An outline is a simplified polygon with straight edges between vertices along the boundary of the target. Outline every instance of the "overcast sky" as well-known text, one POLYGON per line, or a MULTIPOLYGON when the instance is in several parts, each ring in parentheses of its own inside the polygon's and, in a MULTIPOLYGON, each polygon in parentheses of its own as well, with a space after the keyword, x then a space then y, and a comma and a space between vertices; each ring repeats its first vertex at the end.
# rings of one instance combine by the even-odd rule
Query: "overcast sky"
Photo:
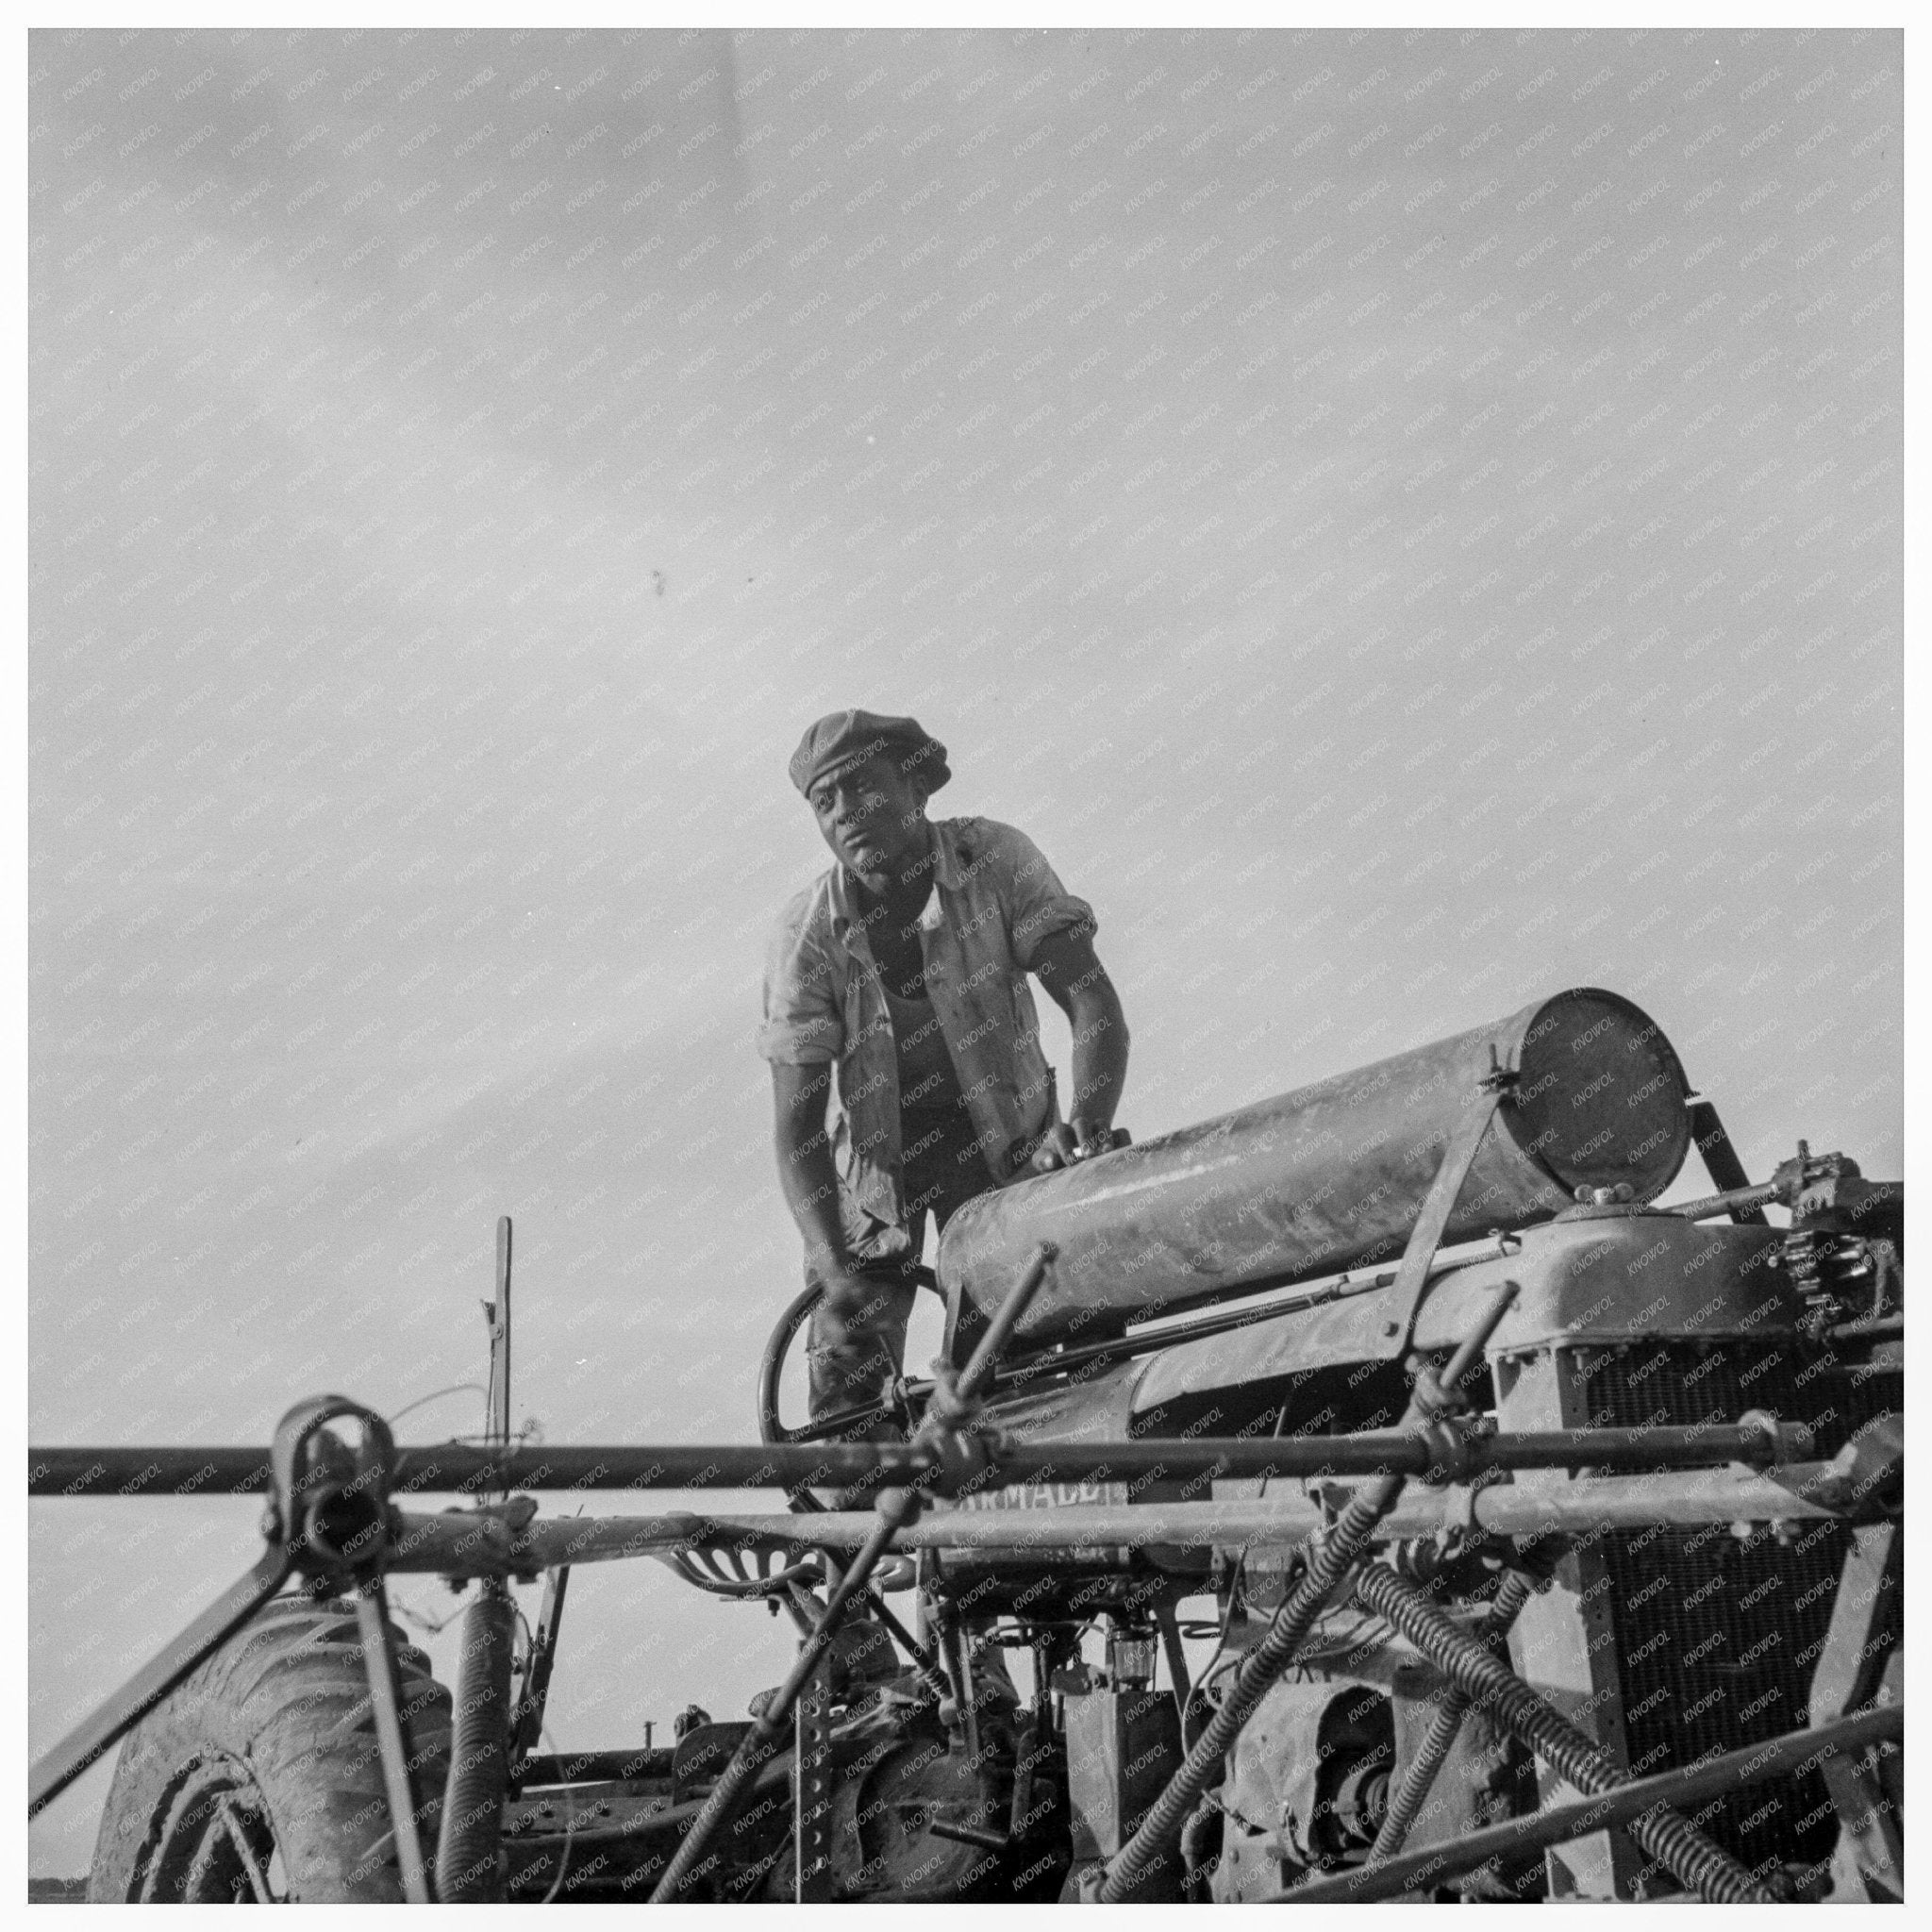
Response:
MULTIPOLYGON (((783 764, 811 718, 848 704, 919 715, 958 774, 934 808, 1020 824, 1088 900, 1135 1038, 1124 1121, 1140 1139, 1592 982, 1647 1008, 1762 1174, 1803 1136, 1895 1174, 1900 1144, 1900 38, 1894 33, 39 33, 31 59, 31 1430, 39 1441, 260 1441, 297 1396, 336 1387, 386 1410, 479 1374, 495 1216, 518 1219, 518 1408, 558 1440, 747 1439, 758 1352, 799 1270, 771 1164, 767 1073, 751 1049, 765 928, 826 858, 783 764)), ((35 1727, 42 1743, 251 1555, 251 1506, 46 1506, 34 1509, 35 1727)), ((785 1665, 776 1626, 685 1616, 652 1565, 585 1582, 580 1638, 608 1660, 667 1628, 649 1662, 558 1675, 562 1742, 620 1742, 717 1683, 721 1716, 785 1665)), ((36 1869, 80 1870, 93 1820, 79 1795, 41 1826, 36 1869)), ((406 1423, 418 1439, 476 1425, 469 1394, 406 1423)))

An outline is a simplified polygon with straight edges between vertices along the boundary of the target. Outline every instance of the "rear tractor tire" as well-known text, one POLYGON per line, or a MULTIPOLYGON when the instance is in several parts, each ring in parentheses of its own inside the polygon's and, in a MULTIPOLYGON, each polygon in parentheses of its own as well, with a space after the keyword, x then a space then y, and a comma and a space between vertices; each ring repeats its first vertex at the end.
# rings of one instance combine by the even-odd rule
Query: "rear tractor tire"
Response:
MULTIPOLYGON (((93 1903, 397 1902, 403 1890, 358 1623, 349 1605, 298 1597, 276 1600, 156 1707, 122 1745, 100 1829, 87 1894, 93 1903)), ((419 1839, 426 1863, 433 1859, 449 1758, 451 1703, 421 1650, 399 1640, 392 1648, 404 1737, 408 1744, 419 1839)))

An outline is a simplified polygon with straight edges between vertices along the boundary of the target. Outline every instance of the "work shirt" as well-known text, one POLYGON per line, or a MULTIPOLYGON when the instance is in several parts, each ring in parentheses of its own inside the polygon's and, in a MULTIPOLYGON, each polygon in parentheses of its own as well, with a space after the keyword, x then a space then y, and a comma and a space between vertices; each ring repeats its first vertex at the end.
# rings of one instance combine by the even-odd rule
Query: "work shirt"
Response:
MULTIPOLYGON (((991 1186, 1015 1178, 1058 1114, 1053 1074, 1039 1042, 1037 1011, 1026 977, 1041 941, 1058 932, 1095 925, 1091 906, 1068 892, 1033 842, 1014 827, 981 818, 935 821, 934 887, 918 922, 925 984, 991 1186)), ((834 1158, 841 1184, 861 1210, 894 1225, 903 1220, 901 1114, 898 1062, 890 1007, 859 912, 858 888, 842 866, 835 866, 786 906, 773 933, 766 966, 758 1051, 770 1062, 798 1065, 837 1063, 834 1158)))

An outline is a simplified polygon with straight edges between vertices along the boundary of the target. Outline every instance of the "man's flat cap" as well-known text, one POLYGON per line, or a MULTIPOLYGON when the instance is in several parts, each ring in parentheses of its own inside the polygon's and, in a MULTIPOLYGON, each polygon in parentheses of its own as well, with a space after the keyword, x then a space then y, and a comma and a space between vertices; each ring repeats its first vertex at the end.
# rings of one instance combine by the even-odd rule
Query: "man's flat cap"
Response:
POLYGON ((824 716, 807 730, 787 769, 799 792, 808 796, 813 784, 880 755, 896 757, 902 768, 923 779, 929 792, 941 788, 951 777, 944 745, 925 732, 914 718, 883 716, 861 709, 847 709, 824 716))

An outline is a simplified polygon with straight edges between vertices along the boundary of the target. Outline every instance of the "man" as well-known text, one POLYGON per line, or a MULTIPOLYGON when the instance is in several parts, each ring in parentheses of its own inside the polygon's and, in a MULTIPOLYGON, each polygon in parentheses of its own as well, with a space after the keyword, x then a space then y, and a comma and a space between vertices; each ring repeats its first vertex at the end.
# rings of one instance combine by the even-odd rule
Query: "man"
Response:
POLYGON ((940 1227, 975 1194, 1115 1145, 1112 1124, 1127 1069, 1128 1033, 1117 994, 1094 953, 1092 908, 1066 891, 1038 849, 1018 830, 987 819, 927 820, 926 799, 951 778, 944 747, 910 719, 849 710, 824 716, 807 731, 788 768, 838 863, 785 908, 771 940, 758 1050, 772 1065, 780 1185, 806 1244, 807 1280, 824 1290, 808 1334, 812 1417, 880 1400, 900 1372, 926 1215, 940 1227), (1053 1074, 1040 1045, 1029 972, 1069 1017, 1074 1038, 1071 1121, 1060 1121, 1053 1074), (825 1130, 829 1075, 836 1069, 835 1126, 825 1130))

